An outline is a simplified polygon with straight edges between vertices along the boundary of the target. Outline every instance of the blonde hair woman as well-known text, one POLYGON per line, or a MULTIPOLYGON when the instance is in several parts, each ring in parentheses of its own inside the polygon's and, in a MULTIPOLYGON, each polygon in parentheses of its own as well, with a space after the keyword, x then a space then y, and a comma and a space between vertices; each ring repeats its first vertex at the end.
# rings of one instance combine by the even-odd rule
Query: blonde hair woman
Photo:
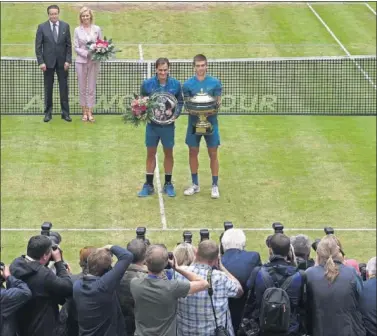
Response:
POLYGON ((95 104, 95 100, 96 84, 100 68, 100 61, 91 61, 91 54, 85 45, 90 41, 95 41, 102 38, 101 30, 99 26, 94 25, 94 16, 92 10, 87 7, 81 7, 79 14, 80 25, 74 29, 74 48, 77 54, 75 65, 77 74, 79 91, 79 99, 82 110, 82 120, 87 121, 94 122, 93 114, 93 108, 95 104))
POLYGON ((191 244, 187 243, 182 243, 178 245, 174 249, 173 253, 176 259, 178 266, 188 266, 192 264, 195 258, 195 250, 193 246, 191 244))
POLYGON ((366 336, 366 331, 362 319, 359 304, 359 296, 362 290, 363 285, 361 279, 353 268, 348 267, 343 264, 343 252, 339 240, 333 235, 326 235, 318 244, 317 251, 316 266, 310 268, 306 271, 307 277, 308 304, 309 312, 310 327, 309 334, 313 336, 330 336, 334 335, 351 336, 366 336))

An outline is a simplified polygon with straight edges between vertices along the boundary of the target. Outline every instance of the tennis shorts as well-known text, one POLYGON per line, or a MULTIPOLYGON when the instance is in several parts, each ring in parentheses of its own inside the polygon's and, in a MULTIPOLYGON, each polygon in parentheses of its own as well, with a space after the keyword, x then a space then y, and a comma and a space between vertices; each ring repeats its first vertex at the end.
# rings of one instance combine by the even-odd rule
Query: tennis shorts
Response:
POLYGON ((200 145, 201 138, 204 137, 208 148, 216 147, 220 146, 220 137, 218 124, 213 125, 213 133, 210 135, 199 135, 193 134, 193 127, 189 122, 186 135, 186 144, 190 147, 199 147, 200 145))
POLYGON ((167 125, 160 125, 153 123, 147 123, 146 128, 145 137, 145 141, 146 147, 157 147, 160 140, 164 148, 168 148, 169 149, 174 147, 175 141, 175 125, 174 123, 167 125))

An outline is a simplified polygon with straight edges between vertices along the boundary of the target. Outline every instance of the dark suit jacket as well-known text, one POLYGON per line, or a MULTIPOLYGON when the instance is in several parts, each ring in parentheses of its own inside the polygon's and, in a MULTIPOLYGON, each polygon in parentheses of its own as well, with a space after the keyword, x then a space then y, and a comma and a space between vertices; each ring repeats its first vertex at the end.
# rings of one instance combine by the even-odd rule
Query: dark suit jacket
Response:
POLYGON ((69 25, 65 22, 59 20, 58 37, 57 43, 55 43, 49 21, 43 23, 39 25, 37 30, 35 42, 35 49, 38 65, 45 63, 48 68, 54 68, 56 64, 59 67, 63 67, 65 62, 72 63, 72 49, 71 40, 70 29, 69 25))

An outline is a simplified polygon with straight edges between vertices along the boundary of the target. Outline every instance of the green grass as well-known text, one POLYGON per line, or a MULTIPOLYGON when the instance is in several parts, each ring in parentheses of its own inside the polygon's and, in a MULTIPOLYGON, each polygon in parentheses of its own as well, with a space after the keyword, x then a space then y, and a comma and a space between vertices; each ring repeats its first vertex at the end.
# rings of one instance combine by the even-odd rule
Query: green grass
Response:
MULTIPOLYGON (((265 227, 275 220, 280 220, 290 227, 320 227, 329 224, 340 227, 364 227, 373 228, 375 224, 376 192, 375 164, 376 158, 375 117, 231 117, 221 116, 220 121, 222 144, 220 155, 221 169, 220 173, 221 199, 214 201, 209 199, 209 191, 211 182, 207 155, 204 146, 200 156, 200 178, 202 192, 194 197, 186 198, 181 194, 190 181, 187 160, 187 149, 184 143, 187 117, 182 117, 177 125, 174 180, 179 195, 173 199, 165 199, 165 204, 168 227, 180 228, 208 226, 216 227, 227 218, 244 227, 265 227)), ((83 125, 77 116, 70 125, 55 117, 51 123, 43 124, 40 117, 8 117, 2 116, 2 206, 1 220, 3 227, 34 227, 44 220, 50 220, 62 227, 135 227, 142 224, 160 228, 159 206, 157 197, 138 200, 136 194, 144 179, 145 160, 144 129, 123 125, 119 116, 98 116, 96 125, 83 125)), ((162 170, 162 155, 160 151, 160 169, 162 170)))

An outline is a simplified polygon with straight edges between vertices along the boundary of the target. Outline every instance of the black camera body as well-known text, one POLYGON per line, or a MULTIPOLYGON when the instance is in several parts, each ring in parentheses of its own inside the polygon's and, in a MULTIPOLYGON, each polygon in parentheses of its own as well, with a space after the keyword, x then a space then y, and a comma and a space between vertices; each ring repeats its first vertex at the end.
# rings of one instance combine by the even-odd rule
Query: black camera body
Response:
POLYGON ((367 281, 367 273, 366 266, 368 266, 364 263, 361 263, 358 265, 361 276, 363 280, 363 281, 367 281))
POLYGON ((210 238, 209 230, 207 229, 201 229, 200 232, 200 242, 204 241, 205 240, 209 240, 210 238))
POLYGON ((44 222, 41 227, 41 235, 45 235, 46 236, 51 240, 52 244, 52 249, 55 251, 59 246, 62 240, 61 235, 57 232, 55 232, 51 231, 52 225, 52 223, 50 222, 44 222))
POLYGON ((0 271, 3 271, 5 268, 5 264, 4 263, 0 261, 0 271))
POLYGON ((184 231, 183 234, 183 242, 186 243, 192 244, 192 236, 193 236, 191 232, 189 231, 184 231))
POLYGON ((225 221, 224 224, 224 231, 225 231, 234 227, 232 222, 228 221, 225 221))
POLYGON ((146 245, 149 246, 150 244, 150 240, 145 237, 146 235, 146 228, 144 227, 137 227, 136 232, 136 238, 139 239, 143 240, 146 245))
POLYGON ((274 229, 275 234, 279 233, 283 234, 284 233, 283 229, 284 231, 284 226, 279 222, 275 222, 272 224, 272 228, 274 229))
MULTIPOLYGON (((335 231, 334 230, 332 227, 326 227, 325 226, 324 231, 326 235, 334 234, 335 231)), ((321 239, 315 239, 315 241, 311 244, 313 245, 311 245, 314 251, 318 250, 317 249, 318 243, 319 243, 321 239)), ((343 251, 341 251, 342 253, 343 255, 343 251)))

